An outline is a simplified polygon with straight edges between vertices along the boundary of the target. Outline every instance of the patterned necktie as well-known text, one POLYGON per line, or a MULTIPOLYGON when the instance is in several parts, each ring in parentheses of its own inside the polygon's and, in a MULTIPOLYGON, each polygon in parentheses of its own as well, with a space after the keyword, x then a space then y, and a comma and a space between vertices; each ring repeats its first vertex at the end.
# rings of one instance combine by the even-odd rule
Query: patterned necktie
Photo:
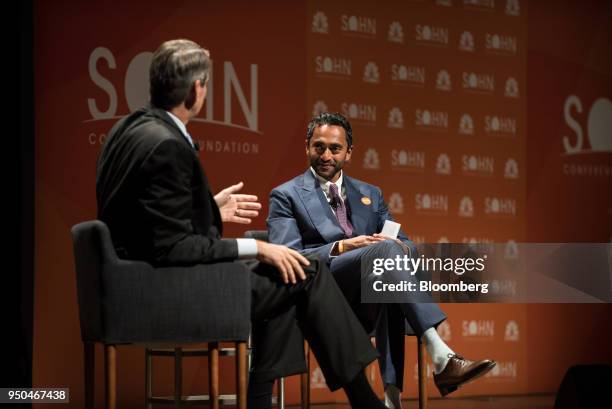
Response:
POLYGON ((341 227, 344 232, 346 237, 351 237, 353 233, 353 228, 350 222, 347 217, 346 208, 344 203, 340 198, 336 184, 332 183, 329 186, 329 191, 331 199, 330 205, 335 208, 335 213, 339 223, 341 227))

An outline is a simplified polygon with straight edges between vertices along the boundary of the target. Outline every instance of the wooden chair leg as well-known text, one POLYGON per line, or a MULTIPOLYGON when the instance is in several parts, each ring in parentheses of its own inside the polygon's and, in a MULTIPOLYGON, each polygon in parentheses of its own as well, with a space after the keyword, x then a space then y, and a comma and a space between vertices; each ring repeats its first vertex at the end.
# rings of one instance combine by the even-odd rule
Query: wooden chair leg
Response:
POLYGON ((95 343, 91 342, 84 342, 84 379, 85 401, 85 409, 94 409, 95 405, 95 343))
POLYGON ((307 366, 307 370, 305 374, 301 374, 300 380, 301 386, 301 409, 309 409, 310 405, 310 349, 308 344, 305 340, 304 344, 305 354, 307 366))
POLYGON ((152 380, 153 376, 152 371, 153 370, 152 365, 152 360, 151 351, 149 348, 145 348, 145 405, 146 409, 152 409, 152 404, 150 400, 152 396, 152 380))
POLYGON ((106 409, 116 409, 116 349, 115 345, 105 345, 105 374, 106 380, 105 384, 106 400, 106 409))
POLYGON ((182 363, 183 353, 182 348, 178 347, 175 350, 175 359, 174 378, 175 382, 174 389, 174 400, 176 409, 181 409, 182 389, 182 363))
POLYGON ((219 342, 212 342, 208 343, 209 359, 209 398, 210 408, 215 409, 219 409, 219 342))
POLYGON ((237 409, 247 409, 247 348, 245 342, 236 342, 236 376, 237 398, 237 409))
POLYGON ((285 378, 281 376, 278 380, 278 398, 277 396, 278 401, 277 402, 278 409, 285 409, 285 378))
POLYGON ((425 346, 421 339, 417 337, 418 349, 418 375, 419 397, 419 409, 427 409, 428 404, 427 387, 427 365, 425 353, 426 353, 425 346))

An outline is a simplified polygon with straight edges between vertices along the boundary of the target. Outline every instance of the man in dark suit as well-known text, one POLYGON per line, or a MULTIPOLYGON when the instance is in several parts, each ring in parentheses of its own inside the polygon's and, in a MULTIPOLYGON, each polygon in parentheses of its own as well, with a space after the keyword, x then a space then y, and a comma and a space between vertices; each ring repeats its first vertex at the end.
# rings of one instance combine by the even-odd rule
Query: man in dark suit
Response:
MULTIPOLYGON (((352 129, 348 121, 340 114, 323 113, 314 118, 307 127, 306 151, 311 167, 305 172, 271 191, 268 225, 271 242, 286 245, 306 255, 315 254, 327 264, 347 299, 357 313, 365 328, 370 331, 378 318, 379 324, 376 329, 377 343, 381 356, 380 363, 387 405, 399 409, 403 377, 404 318, 415 333, 424 341, 435 368, 434 379, 443 396, 455 390, 461 385, 482 375, 496 364, 488 360, 474 362, 466 360, 453 352, 438 335, 435 328, 447 317, 427 294, 401 293, 401 303, 380 305, 377 310, 372 311, 372 305, 360 304, 361 281, 373 279, 372 260, 408 256, 416 257, 416 249, 404 232, 400 231, 397 239, 391 240, 379 234, 386 220, 393 220, 379 188, 346 175, 342 172, 343 164, 349 161, 353 150, 352 129)), ((417 283, 418 278, 407 271, 395 271, 397 280, 417 283)))
POLYGON ((273 381, 278 377, 305 371, 303 335, 309 340, 326 377, 330 389, 344 388, 354 408, 384 408, 370 388, 362 370, 377 354, 326 267, 313 257, 306 258, 288 247, 247 239, 221 239, 223 221, 243 221, 256 214, 256 205, 248 198, 232 195, 241 185, 229 188, 215 196, 211 193, 208 181, 200 164, 196 146, 187 131, 186 124, 201 111, 206 96, 210 53, 188 39, 164 42, 153 55, 150 70, 150 106, 145 107, 120 120, 111 130, 98 160, 96 188, 99 218, 109 226, 115 248, 122 258, 148 261, 155 266, 193 266, 195 272, 204 263, 235 261, 236 268, 244 269, 246 264, 236 261, 241 258, 258 259, 250 263, 252 298, 251 318, 253 329, 254 353, 250 379, 248 404, 250 408, 270 408, 273 381))

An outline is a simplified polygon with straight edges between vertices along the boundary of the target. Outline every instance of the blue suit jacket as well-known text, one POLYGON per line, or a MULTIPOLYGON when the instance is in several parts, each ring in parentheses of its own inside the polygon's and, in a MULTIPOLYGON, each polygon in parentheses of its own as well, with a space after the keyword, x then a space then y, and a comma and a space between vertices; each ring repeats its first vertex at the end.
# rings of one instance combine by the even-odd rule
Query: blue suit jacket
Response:
MULTIPOLYGON (((324 262, 329 263, 329 254, 334 242, 346 238, 317 180, 309 169, 304 173, 273 189, 270 195, 270 207, 267 221, 270 242, 285 245, 303 253, 314 253, 324 262)), ((393 220, 380 188, 362 181, 343 175, 343 183, 345 187, 351 222, 354 228, 354 235, 370 235, 381 232, 385 220, 393 220)), ((398 237, 413 250, 415 246, 401 229, 398 237)))

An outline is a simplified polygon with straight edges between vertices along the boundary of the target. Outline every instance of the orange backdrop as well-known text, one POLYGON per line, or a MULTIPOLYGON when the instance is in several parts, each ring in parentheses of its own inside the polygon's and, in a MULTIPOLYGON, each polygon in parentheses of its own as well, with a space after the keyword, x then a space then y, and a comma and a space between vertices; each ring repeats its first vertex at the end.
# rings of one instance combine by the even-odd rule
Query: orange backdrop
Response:
MULTIPOLYGON (((612 235, 611 128, 610 26, 603 23, 609 7, 603 0, 583 7, 581 2, 471 1, 454 0, 389 2, 312 0, 296 2, 205 4, 196 1, 160 2, 35 2, 36 209, 34 386, 71 387, 71 407, 82 408, 82 361, 70 227, 77 222, 95 217, 95 162, 107 131, 117 119, 147 102, 147 66, 152 52, 164 39, 187 37, 212 50, 213 76, 205 109, 188 127, 201 146, 200 156, 215 190, 244 179, 247 191, 260 195, 267 215, 267 195, 273 187, 303 171, 305 125, 312 114, 323 110, 343 112, 353 123, 356 150, 347 173, 380 186, 396 218, 416 242, 498 242, 509 246, 522 241, 609 241, 612 235)), ((609 306, 521 305, 448 305, 443 306, 449 318, 439 331, 454 349, 469 357, 493 357, 499 364, 485 379, 461 389, 452 396, 554 392, 569 364, 612 361, 604 346, 612 340, 604 322, 609 306)), ((119 406, 141 407, 144 394, 144 354, 140 348, 119 348, 119 406)), ((184 377, 185 393, 204 393, 208 382, 204 359, 187 362, 184 377)), ((416 397, 415 339, 406 338, 406 397, 416 397)), ((342 393, 330 394, 316 363, 311 374, 313 402, 345 400, 342 393)), ((168 394, 172 387, 172 364, 159 359, 155 388, 168 394)), ((233 390, 233 364, 223 365, 223 394, 233 390)), ((297 377, 287 380, 288 404, 299 400, 297 377)), ((228 226, 226 236, 242 236, 245 227, 228 226)), ((380 393, 379 371, 373 366, 368 373, 380 393)), ((264 215, 248 228, 265 228, 264 215)), ((430 396, 437 396, 430 380, 430 396)))

